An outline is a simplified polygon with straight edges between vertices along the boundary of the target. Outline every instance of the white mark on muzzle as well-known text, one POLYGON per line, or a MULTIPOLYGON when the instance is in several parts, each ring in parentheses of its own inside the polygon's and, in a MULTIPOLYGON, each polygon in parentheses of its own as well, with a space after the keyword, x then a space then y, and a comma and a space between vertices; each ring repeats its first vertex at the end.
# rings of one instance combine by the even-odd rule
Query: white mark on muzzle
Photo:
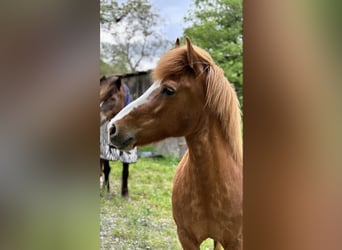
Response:
POLYGON ((154 91, 160 87, 160 82, 162 81, 156 81, 148 88, 144 94, 137 99, 132 102, 121 110, 109 123, 107 129, 108 127, 108 133, 112 125, 112 124, 121 119, 131 112, 131 111, 145 103, 149 98, 154 91))

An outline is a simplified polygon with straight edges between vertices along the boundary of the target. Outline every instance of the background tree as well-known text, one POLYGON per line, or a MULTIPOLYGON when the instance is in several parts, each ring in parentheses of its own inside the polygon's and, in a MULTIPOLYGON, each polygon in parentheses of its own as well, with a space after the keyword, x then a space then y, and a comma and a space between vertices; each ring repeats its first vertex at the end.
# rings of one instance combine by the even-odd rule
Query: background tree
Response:
POLYGON ((194 43, 208 51, 212 56, 215 61, 224 71, 226 76, 235 87, 242 105, 243 98, 242 91, 242 0, 194 0, 193 8, 185 18, 186 21, 190 21, 192 25, 184 30, 184 36, 189 36, 194 43))
POLYGON ((166 50, 170 43, 163 37, 158 29, 162 21, 160 17, 152 8, 152 6, 148 0, 128 0, 120 5, 115 0, 101 0, 100 16, 101 28, 108 31, 111 35, 111 43, 107 42, 101 41, 101 49, 102 69, 106 69, 105 63, 110 61, 110 67, 113 71, 112 73, 135 71, 142 67, 142 64, 157 57, 166 50))
POLYGON ((109 0, 100 0, 100 20, 101 28, 105 28, 109 29, 112 23, 115 23, 120 21, 123 17, 123 15, 119 9, 119 7, 117 1, 109 0))

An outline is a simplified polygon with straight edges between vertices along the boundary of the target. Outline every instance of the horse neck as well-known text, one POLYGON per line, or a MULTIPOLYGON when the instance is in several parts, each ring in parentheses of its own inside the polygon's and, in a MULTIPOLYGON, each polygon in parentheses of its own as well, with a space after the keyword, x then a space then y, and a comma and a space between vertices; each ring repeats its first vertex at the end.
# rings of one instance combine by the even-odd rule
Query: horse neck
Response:
POLYGON ((221 127, 221 123, 214 114, 210 114, 202 118, 195 132, 185 137, 189 152, 189 159, 188 164, 191 169, 196 169, 196 174, 202 174, 206 178, 211 176, 215 178, 215 175, 222 175, 222 172, 229 174, 229 172, 233 172, 238 175, 240 175, 242 170, 240 165, 234 159, 230 145, 221 127))

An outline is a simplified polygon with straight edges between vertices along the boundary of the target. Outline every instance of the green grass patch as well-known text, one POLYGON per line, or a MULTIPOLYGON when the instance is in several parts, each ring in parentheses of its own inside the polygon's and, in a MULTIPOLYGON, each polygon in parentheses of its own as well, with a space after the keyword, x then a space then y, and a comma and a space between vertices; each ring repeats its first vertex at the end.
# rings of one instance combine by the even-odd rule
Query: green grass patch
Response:
POLYGON ((138 147, 138 151, 143 152, 141 151, 156 152, 158 151, 156 150, 154 145, 152 144, 148 145, 138 147))
MULTIPOLYGON (((172 215, 171 201, 172 181, 179 159, 172 157, 150 159, 148 158, 140 158, 136 164, 131 164, 128 183, 130 195, 129 201, 121 198, 121 178, 122 166, 121 162, 111 162, 112 169, 110 176, 111 191, 112 199, 107 199, 107 196, 101 197, 100 218, 100 231, 101 249, 132 249, 136 250, 141 249, 169 249, 174 250, 182 249, 177 237, 176 228, 172 215)), ((207 240, 201 245, 201 249, 213 249, 213 240, 207 240)))

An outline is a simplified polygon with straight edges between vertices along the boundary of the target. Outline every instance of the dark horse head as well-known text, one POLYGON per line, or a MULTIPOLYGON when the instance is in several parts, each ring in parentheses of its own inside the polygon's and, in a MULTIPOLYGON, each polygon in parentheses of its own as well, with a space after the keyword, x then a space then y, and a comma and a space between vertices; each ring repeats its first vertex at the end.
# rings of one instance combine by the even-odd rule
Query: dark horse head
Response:
POLYGON ((111 76, 105 76, 101 77, 100 82, 100 113, 101 125, 106 121, 111 119, 125 106, 126 100, 125 86, 122 81, 120 77, 115 75, 111 76))

